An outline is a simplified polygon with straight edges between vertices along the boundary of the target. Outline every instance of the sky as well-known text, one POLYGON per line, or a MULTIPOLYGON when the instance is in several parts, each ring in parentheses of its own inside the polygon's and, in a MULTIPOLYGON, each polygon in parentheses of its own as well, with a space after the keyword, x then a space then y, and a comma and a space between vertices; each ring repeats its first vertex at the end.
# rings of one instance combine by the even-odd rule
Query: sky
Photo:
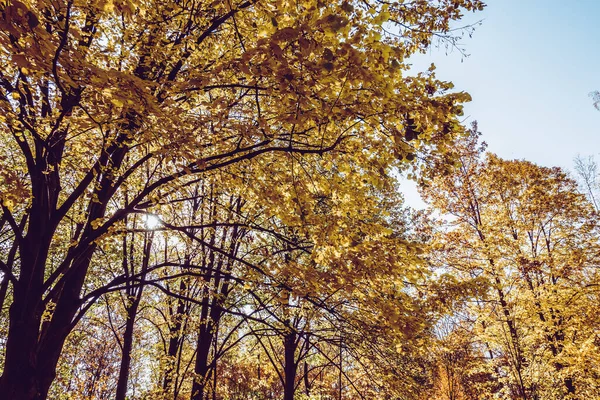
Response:
MULTIPOLYGON (((485 11, 466 15, 461 24, 483 21, 470 38, 466 36, 460 43, 469 56, 464 58, 457 50, 449 53, 443 47, 431 49, 428 54, 411 58, 413 70, 423 71, 433 62, 437 67, 437 78, 454 82, 456 90, 464 90, 471 94, 473 101, 465 106, 466 123, 476 120, 490 151, 506 159, 524 159, 546 166, 559 166, 571 170, 575 156, 600 155, 600 112, 594 108, 589 93, 600 88, 600 0, 488 0, 485 11)), ((404 185, 406 199, 409 205, 421 207, 414 185, 404 185)))

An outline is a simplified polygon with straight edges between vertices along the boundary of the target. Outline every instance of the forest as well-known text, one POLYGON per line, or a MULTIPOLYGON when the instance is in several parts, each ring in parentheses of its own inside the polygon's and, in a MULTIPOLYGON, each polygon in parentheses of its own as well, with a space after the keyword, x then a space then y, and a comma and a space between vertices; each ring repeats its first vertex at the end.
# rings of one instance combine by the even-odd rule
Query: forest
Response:
POLYGON ((0 0, 0 400, 371 400, 513 400, 600 399, 600 220, 600 170, 593 158, 577 157, 573 171, 495 155, 475 121, 465 122, 464 107, 472 96, 437 75, 434 65, 420 72, 411 68, 411 58, 438 46, 457 47, 475 31, 462 17, 484 11, 482 0, 0 0), (428 208, 416 209, 407 204, 403 193, 407 179, 415 183, 428 208))

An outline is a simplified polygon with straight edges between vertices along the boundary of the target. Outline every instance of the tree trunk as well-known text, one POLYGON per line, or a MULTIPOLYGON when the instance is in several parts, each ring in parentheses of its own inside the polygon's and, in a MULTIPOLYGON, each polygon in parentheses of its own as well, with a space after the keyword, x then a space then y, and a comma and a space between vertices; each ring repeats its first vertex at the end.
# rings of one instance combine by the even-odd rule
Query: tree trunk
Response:
MULTIPOLYGON (((175 363, 179 350, 181 338, 181 332, 182 320, 186 309, 184 300, 178 297, 177 302, 176 312, 171 314, 173 321, 171 321, 172 325, 169 326, 169 339, 167 351, 167 357, 168 361, 163 382, 163 389, 165 392, 169 392, 173 383, 173 377, 177 372, 175 363)), ((179 293, 183 296, 187 288, 183 279, 181 279, 179 287, 179 293)))
MULTIPOLYGON (((230 288, 230 279, 222 276, 223 269, 230 270, 233 263, 233 258, 237 254, 238 232, 238 227, 234 227, 230 233, 229 256, 222 255, 216 258, 215 252, 211 250, 208 263, 206 264, 209 268, 204 278, 205 282, 209 283, 212 281, 213 289, 216 293, 210 296, 208 286, 203 287, 202 299, 206 301, 202 307, 200 322, 200 327, 197 344, 195 366, 194 370, 195 376, 192 387, 191 400, 205 400, 205 390, 208 384, 209 374, 210 370, 214 365, 216 369, 217 354, 215 356, 212 367, 208 362, 208 358, 218 324, 224 312, 222 304, 224 300, 228 296, 230 288)), ((227 231, 224 231, 222 239, 222 248, 225 243, 227 236, 227 231)), ((214 246, 215 240, 215 235, 212 235, 210 244, 214 246)))
POLYGON ((295 381, 297 370, 297 365, 295 357, 297 343, 296 339, 297 335, 295 330, 290 327, 287 328, 289 329, 284 338, 284 400, 293 400, 295 391, 295 381))
POLYGON ((0 400, 13 400, 17 399, 28 400, 36 400, 45 398, 39 396, 39 382, 37 378, 37 356, 36 352, 38 328, 42 316, 21 298, 23 289, 15 287, 15 297, 9 311, 10 319, 3 375, 0 381, 0 400))
MULTIPOLYGON (((213 301, 209 304, 203 305, 203 309, 197 345, 195 366, 194 371, 196 375, 193 383, 191 400, 204 400, 205 396, 205 390, 208 383, 209 376, 209 372, 213 366, 208 364, 208 358, 218 324, 224 312, 221 303, 224 300, 218 297, 213 297, 213 301), (207 312, 210 308, 210 313, 207 312)), ((229 284, 227 280, 221 288, 219 295, 226 299, 229 292, 229 284)), ((216 366, 216 354, 212 364, 216 366)))
POLYGON ((309 374, 309 370, 307 361, 304 361, 304 377, 303 375, 305 389, 305 393, 307 397, 310 397, 310 389, 309 374))
POLYGON ((136 298, 131 306, 127 310, 127 316, 126 327, 123 338, 123 346, 119 374, 116 391, 115 400, 125 400, 126 396, 131 360, 131 353, 133 345, 133 335, 137 311, 139 304, 140 297, 136 298))
MULTIPOLYGON (((39 329, 42 322, 43 309, 42 294, 43 277, 50 241, 47 234, 39 231, 29 233, 22 240, 20 247, 21 267, 19 279, 14 285, 13 301, 9 310, 9 326, 5 351, 5 357, 3 373, 0 382, 0 400, 38 400, 45 399, 48 388, 43 383, 54 377, 54 369, 47 371, 41 369, 38 361, 42 361, 39 356, 39 329)), ((32 211, 31 221, 43 222, 47 219, 32 211)))
POLYGON ((198 338, 196 352, 196 357, 194 371, 196 375, 193 382, 191 400, 204 400, 205 389, 207 384, 208 370, 209 372, 208 361, 208 357, 212 343, 212 324, 207 321, 201 326, 198 338))
POLYGON ((117 384, 115 400, 125 400, 127 391, 128 382, 131 360, 131 353, 133 346, 133 335, 137 313, 142 296, 144 287, 143 282, 145 279, 149 264, 153 239, 153 232, 151 232, 145 237, 144 250, 141 271, 141 279, 142 283, 137 287, 129 287, 126 293, 133 299, 132 303, 127 308, 127 315, 126 328, 124 333, 122 355, 118 380, 117 384))

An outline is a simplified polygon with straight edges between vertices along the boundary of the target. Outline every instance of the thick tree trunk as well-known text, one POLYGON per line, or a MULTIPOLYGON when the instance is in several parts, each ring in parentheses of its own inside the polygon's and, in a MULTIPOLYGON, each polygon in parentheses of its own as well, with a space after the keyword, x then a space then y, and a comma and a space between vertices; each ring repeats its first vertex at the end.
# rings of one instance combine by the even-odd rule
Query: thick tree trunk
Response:
MULTIPOLYGON (((4 370, 0 384, 0 400, 43 400, 47 398, 50 386, 56 375, 56 366, 69 329, 54 329, 51 335, 38 336, 42 317, 42 310, 38 303, 38 307, 29 307, 30 303, 21 299, 22 294, 17 294, 20 290, 16 290, 15 297, 10 310, 10 324, 6 348, 6 356, 4 370)), ((72 319, 74 313, 66 310, 58 317, 56 311, 53 316, 62 319, 72 319)))
POLYGON ((10 319, 3 376, 0 381, 0 400, 13 400, 17 399, 28 400, 35 400, 44 398, 39 396, 40 392, 37 369, 37 356, 36 352, 38 329, 41 317, 40 313, 32 309, 22 298, 22 289, 15 288, 15 297, 9 311, 10 319))
MULTIPOLYGON (((0 400, 46 400, 51 385, 56 376, 56 369, 61 352, 67 337, 73 328, 73 322, 81 304, 80 293, 96 246, 91 244, 69 259, 79 261, 72 264, 65 279, 53 289, 54 295, 50 298, 55 305, 54 310, 42 324, 42 316, 44 312, 43 289, 42 289, 48 250, 52 234, 47 231, 32 238, 26 237, 20 250, 22 263, 18 282, 14 286, 14 295, 9 314, 9 328, 6 345, 6 354, 2 378, 0 380, 0 400)), ((38 220, 32 217, 32 222, 38 220)))
MULTIPOLYGON (((9 325, 2 376, 0 380, 0 400, 44 400, 56 375, 56 368, 65 340, 74 327, 74 319, 81 305, 80 293, 96 246, 93 240, 97 237, 91 222, 105 216, 106 208, 115 191, 114 178, 110 174, 99 175, 93 201, 88 204, 88 219, 79 238, 83 246, 71 248, 63 262, 64 274, 45 288, 44 281, 47 277, 47 262, 50 248, 58 225, 70 207, 58 207, 58 201, 61 190, 60 165, 62 161, 68 129, 54 129, 46 139, 34 137, 33 150, 25 140, 21 147, 28 160, 28 170, 31 186, 31 205, 29 209, 27 231, 22 224, 15 233, 19 244, 20 268, 18 280, 14 285, 14 294, 9 313, 9 325), (42 322, 44 309, 49 300, 55 304, 53 313, 42 322)), ((100 167, 111 167, 118 171, 129 148, 125 144, 129 132, 137 130, 136 116, 131 112, 127 117, 129 121, 123 127, 125 132, 102 152, 99 161, 100 167)), ((79 103, 83 88, 73 87, 67 91, 59 90, 62 116, 68 116, 79 103)), ((147 76, 146 66, 141 62, 134 72, 143 79, 147 76)), ((49 111, 47 105, 41 104, 44 117, 49 111)), ((85 26, 84 31, 90 33, 94 24, 85 26)), ((58 118, 56 128, 61 124, 58 118)))
MULTIPOLYGON (((39 346, 39 331, 43 312, 42 293, 43 275, 50 242, 48 235, 40 231, 28 233, 22 240, 20 247, 21 267, 19 279, 14 285, 13 300, 9 310, 9 326, 5 351, 5 357, 3 373, 0 382, 0 400, 36 400, 45 399, 48 390, 45 386, 45 382, 54 376, 54 370, 46 371, 40 367, 39 346)), ((42 222, 47 220, 40 215, 32 213, 32 221, 42 222)))

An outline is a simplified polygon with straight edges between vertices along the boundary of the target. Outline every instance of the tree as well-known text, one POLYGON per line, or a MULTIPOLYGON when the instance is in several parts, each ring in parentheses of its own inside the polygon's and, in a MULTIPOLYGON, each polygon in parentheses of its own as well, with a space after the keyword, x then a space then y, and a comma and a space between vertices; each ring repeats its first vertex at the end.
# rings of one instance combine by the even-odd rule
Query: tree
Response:
POLYGON ((598 195, 599 184, 598 181, 598 166, 593 156, 590 156, 586 159, 578 155, 574 160, 575 172, 582 190, 594 207, 596 211, 600 211, 598 202, 600 199, 598 195))
MULTIPOLYGON (((0 38, 2 70, 0 74, 0 126, 3 132, 0 174, 1 225, 11 237, 8 252, 1 264, 5 284, 12 286, 11 300, 0 399, 46 399, 66 339, 94 300, 84 301, 88 279, 96 274, 96 255, 131 213, 151 212, 168 196, 199 181, 213 170, 236 175, 243 166, 285 163, 293 156, 309 164, 328 152, 336 165, 336 155, 351 155, 359 168, 372 172, 371 164, 386 170, 392 164, 404 166, 418 154, 442 152, 451 147, 456 118, 469 95, 449 92, 451 84, 438 81, 432 71, 406 78, 406 57, 429 46, 434 37, 448 37, 450 22, 460 18, 462 11, 482 9, 481 0, 424 1, 393 5, 382 2, 254 2, 161 2, 98 1, 90 2, 33 0, 24 2, 14 0, 1 3, 0 38), (399 37, 387 32, 388 27, 397 30, 399 37)), ((249 185, 261 179, 255 175, 249 185)))
POLYGON ((422 191, 437 209, 452 216, 448 230, 440 233, 435 260, 459 279, 480 287, 484 292, 467 294, 465 307, 472 325, 471 332, 483 344, 479 351, 488 353, 499 380, 504 386, 502 393, 508 398, 572 398, 597 396, 593 384, 594 374, 585 374, 587 364, 598 357, 600 349, 592 338, 599 322, 590 312, 590 307, 597 297, 598 225, 593 205, 578 191, 577 184, 559 168, 542 167, 526 161, 506 161, 493 154, 483 154, 485 147, 478 144, 479 136, 475 127, 457 148, 459 165, 455 173, 436 175, 422 191))

